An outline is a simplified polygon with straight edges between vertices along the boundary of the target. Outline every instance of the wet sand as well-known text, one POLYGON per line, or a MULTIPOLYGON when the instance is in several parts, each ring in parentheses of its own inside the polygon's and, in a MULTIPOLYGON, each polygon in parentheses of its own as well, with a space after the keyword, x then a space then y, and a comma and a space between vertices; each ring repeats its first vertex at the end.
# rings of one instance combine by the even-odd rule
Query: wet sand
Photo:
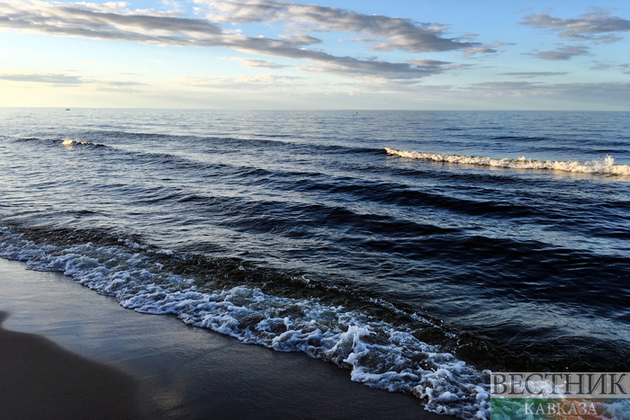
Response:
MULTIPOLYGON (((138 382, 131 377, 111 367, 84 358, 65 350, 51 341, 37 335, 8 331, 0 328, 0 410, 2 418, 17 419, 62 419, 141 419, 137 404, 138 382)), ((7 315, 0 311, 0 322, 7 315)))
POLYGON ((25 264, 0 259, 0 316, 4 321, 0 330, 0 418, 7 420, 20 419, 339 419, 384 419, 447 420, 453 418, 426 412, 418 400, 411 396, 372 389, 351 381, 349 371, 296 353, 280 353, 257 346, 243 344, 234 339, 209 331, 186 326, 174 317, 140 314, 120 307, 114 299, 98 295, 59 273, 42 273, 25 270, 25 264))

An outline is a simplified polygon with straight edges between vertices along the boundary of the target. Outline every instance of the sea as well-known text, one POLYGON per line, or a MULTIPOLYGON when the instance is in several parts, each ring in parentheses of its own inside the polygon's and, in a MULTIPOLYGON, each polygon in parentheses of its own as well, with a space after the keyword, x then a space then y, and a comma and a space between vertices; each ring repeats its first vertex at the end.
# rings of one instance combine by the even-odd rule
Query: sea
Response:
POLYGON ((300 352, 350 370, 349 379, 376 388, 412 394, 424 403, 427 410, 466 419, 490 417, 490 375, 491 371, 630 372, 630 112, 264 111, 2 108, 0 112, 0 258, 23 261, 33 270, 62 272, 99 294, 115 297, 123 307, 146 314, 172 314, 188 325, 205 328, 281 352, 300 352))

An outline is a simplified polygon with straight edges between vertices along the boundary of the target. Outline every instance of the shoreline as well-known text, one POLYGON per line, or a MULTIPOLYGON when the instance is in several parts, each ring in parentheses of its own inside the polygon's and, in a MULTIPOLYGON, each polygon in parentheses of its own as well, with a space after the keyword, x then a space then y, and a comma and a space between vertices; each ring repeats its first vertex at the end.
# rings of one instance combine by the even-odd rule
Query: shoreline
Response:
MULTIPOLYGON (((24 263, 0 259, 0 310, 6 314, 0 329, 0 347, 4 338, 12 337, 11 345, 1 350, 12 354, 11 358, 0 357, 0 372, 14 372, 0 376, 0 389, 8 389, 19 403, 7 419, 21 419, 19 407, 36 406, 37 399, 49 391, 52 396, 45 401, 52 409, 75 413, 80 409, 91 419, 100 411, 118 410, 113 418, 180 419, 276 418, 281 419, 393 419, 448 420, 454 417, 428 413, 414 396, 373 389, 350 380, 350 372, 300 353, 282 353, 258 346, 244 344, 235 339, 212 331, 187 326, 173 316, 141 314, 121 307, 113 298, 99 295, 60 273, 28 271, 24 263), (38 356, 29 361, 22 357, 34 348, 39 348, 38 356), (78 392, 60 392, 66 388, 57 385, 60 381, 78 392), (23 361, 20 372, 12 360, 23 361), (90 397, 104 402, 102 410, 90 397), (43 387, 39 392, 32 389, 33 384, 43 387)), ((65 418, 62 414, 49 410, 50 418, 65 418)))

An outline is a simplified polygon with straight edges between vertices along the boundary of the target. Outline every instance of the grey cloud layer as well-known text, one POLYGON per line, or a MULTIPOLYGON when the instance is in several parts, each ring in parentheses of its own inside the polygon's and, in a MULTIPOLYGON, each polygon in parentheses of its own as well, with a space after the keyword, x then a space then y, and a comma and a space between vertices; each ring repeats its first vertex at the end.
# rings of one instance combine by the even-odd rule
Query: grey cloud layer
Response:
POLYGON ((14 82, 43 83, 61 85, 80 85, 84 83, 82 79, 76 76, 61 74, 0 74, 0 80, 10 81, 14 82))
POLYGON ((382 61, 373 60, 369 61, 361 61, 348 57, 343 57, 333 62, 322 63, 318 66, 313 66, 302 68, 302 70, 312 72, 325 72, 348 76, 352 76, 354 72, 360 71, 363 74, 381 77, 387 74, 397 75, 391 79, 413 79, 434 74, 440 74, 450 69, 462 67, 445 62, 429 60, 413 60, 409 63, 393 63, 382 61))
POLYGON ((540 51, 533 53, 527 53, 527 55, 532 55, 538 58, 549 60, 560 60, 565 61, 570 59, 576 56, 585 55, 589 53, 589 49, 587 47, 579 46, 565 46, 559 48, 555 50, 547 51, 540 51))
POLYGON ((614 42, 622 39, 613 33, 630 31, 630 21, 616 16, 612 16, 607 12, 603 10, 598 10, 582 15, 580 18, 568 19, 555 18, 546 13, 530 15, 526 17, 522 24, 559 32, 559 37, 577 40, 597 40, 605 42, 614 42))
POLYGON ((538 77, 555 76, 567 75, 569 72, 508 72, 506 73, 500 73, 499 75, 513 76, 514 77, 524 79, 534 78, 538 77))
POLYGON ((0 80, 15 82, 36 83, 40 83, 64 86, 76 86, 88 84, 95 84, 112 88, 125 88, 141 86, 145 86, 144 83, 129 81, 106 80, 94 79, 86 79, 82 77, 63 73, 32 73, 10 73, 0 74, 0 80))
POLYGON ((479 95, 487 94, 488 96, 505 95, 513 96, 519 98, 528 95, 551 97, 561 100, 574 100, 585 103, 603 103, 609 105, 627 107, 627 99, 630 94, 630 83, 570 83, 548 84, 529 82, 492 82, 473 84, 468 87, 469 91, 479 95))
POLYGON ((97 39, 143 42, 176 45, 187 45, 199 42, 211 42, 214 38, 217 42, 225 34, 222 29, 203 20, 170 17, 114 13, 86 9, 83 4, 74 5, 70 3, 62 6, 36 1, 13 1, 9 2, 0 2, 0 27, 25 30, 30 32, 66 36, 83 37, 97 39))
MULTIPOLYGON (((481 47, 479 42, 463 42, 455 38, 444 38, 446 26, 433 23, 418 23, 406 18, 393 18, 377 15, 367 15, 337 8, 314 5, 304 5, 286 1, 262 0, 247 0, 243 1, 233 0, 222 1, 212 0, 196 0, 197 3, 209 5, 211 11, 208 16, 214 22, 235 23, 281 21, 291 22, 289 26, 292 30, 304 31, 357 33, 374 38, 384 38, 384 41, 369 40, 375 42, 371 49, 381 51, 402 50, 413 53, 461 50, 481 47)), ((481 52, 495 52, 493 51, 477 51, 481 52)))
MULTIPOLYGON (((321 51, 305 49, 305 45, 319 43, 318 39, 305 34, 291 35, 278 39, 245 36, 222 28, 205 20, 182 18, 160 15, 147 15, 118 8, 115 12, 90 9, 86 3, 76 4, 70 3, 60 4, 29 0, 22 1, 10 0, 0 3, 0 28, 26 31, 32 33, 110 40, 127 41, 179 46, 224 47, 250 53, 286 58, 306 60, 317 64, 307 68, 311 71, 322 71, 354 77, 363 76, 383 77, 393 79, 415 79, 444 72, 451 67, 442 65, 425 66, 412 63, 396 63, 374 60, 361 60, 349 57, 339 57, 321 51)), ((477 46, 477 43, 464 43, 440 37, 445 27, 435 26, 421 27, 406 19, 395 19, 378 16, 372 17, 320 6, 310 6, 310 13, 318 15, 311 19, 324 25, 324 20, 329 20, 329 30, 351 24, 353 30, 387 35, 390 47, 380 47, 387 49, 393 46, 410 51, 443 51, 477 46), (322 12, 322 16, 316 14, 322 12)), ((292 3, 278 3, 266 1, 258 1, 262 17, 275 13, 284 13, 296 6, 305 17, 307 12, 292 3)), ((251 10, 243 7, 242 12, 251 15, 251 10)), ((220 4, 233 5, 233 1, 220 4)))

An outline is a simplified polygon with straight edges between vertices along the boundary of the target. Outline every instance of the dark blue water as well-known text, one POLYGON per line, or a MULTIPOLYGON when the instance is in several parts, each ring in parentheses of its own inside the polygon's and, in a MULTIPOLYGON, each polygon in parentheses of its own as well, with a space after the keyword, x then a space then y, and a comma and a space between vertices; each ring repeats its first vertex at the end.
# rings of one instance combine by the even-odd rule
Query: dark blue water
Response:
POLYGON ((209 328, 282 351, 302 351, 352 370, 353 379, 375 387, 413 393, 432 409, 462 416, 488 415, 487 370, 630 371, 630 139, 630 113, 513 112, 305 112, 2 109, 0 113, 0 255, 26 261, 33 269, 62 271, 101 293, 116 296, 123 306, 143 312, 176 314, 189 324, 209 328))

